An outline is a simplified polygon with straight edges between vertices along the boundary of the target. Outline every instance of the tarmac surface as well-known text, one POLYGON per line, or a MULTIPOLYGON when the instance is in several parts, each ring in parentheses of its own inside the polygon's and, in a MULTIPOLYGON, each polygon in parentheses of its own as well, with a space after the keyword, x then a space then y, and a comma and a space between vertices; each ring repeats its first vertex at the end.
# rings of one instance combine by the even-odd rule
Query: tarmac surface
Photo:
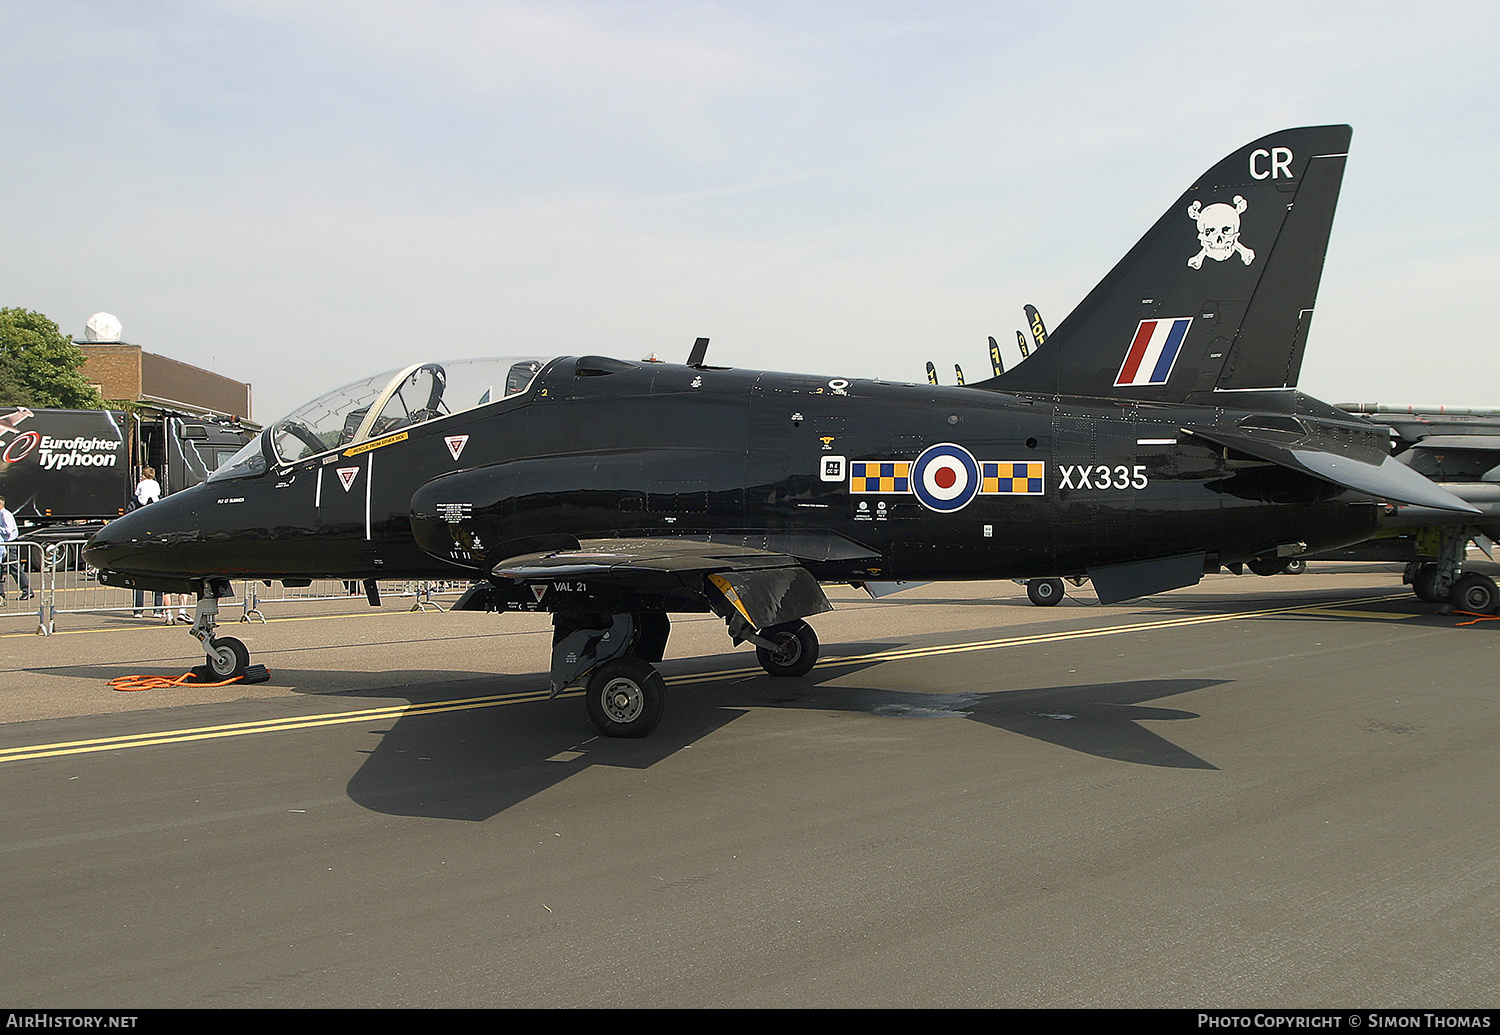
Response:
POLYGON ((816 619, 822 662, 806 678, 772 679, 707 616, 676 620, 663 669, 670 697, 662 726, 643 742, 598 738, 577 695, 546 699, 546 616, 420 613, 347 601, 267 607, 270 623, 228 627, 272 673, 262 685, 114 692, 106 680, 130 673, 177 676, 203 658, 186 632, 137 619, 63 616, 49 638, 16 619, 0 627, 0 1004, 7 1008, 298 1007, 1304 1007, 1356 1009, 1493 1007, 1500 987, 1500 697, 1495 661, 1500 621, 1476 623, 1416 601, 1393 565, 1317 564, 1304 576, 1208 576, 1198 587, 1105 608, 1084 587, 1053 608, 1034 608, 1014 583, 924 586, 875 602, 849 589, 830 593, 838 610, 816 619))

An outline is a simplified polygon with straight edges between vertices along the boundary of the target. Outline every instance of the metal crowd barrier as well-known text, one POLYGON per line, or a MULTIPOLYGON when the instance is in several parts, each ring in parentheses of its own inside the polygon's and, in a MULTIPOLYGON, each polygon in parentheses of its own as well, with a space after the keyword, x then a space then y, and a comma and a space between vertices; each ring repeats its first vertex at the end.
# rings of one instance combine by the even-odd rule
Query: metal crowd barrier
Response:
POLYGON ((12 620, 36 619, 39 633, 45 631, 45 583, 46 569, 44 548, 38 543, 19 539, 4 544, 5 560, 0 563, 0 592, 4 598, 0 603, 0 620, 9 626, 12 620))
POLYGON ((150 594, 140 594, 125 588, 106 586, 98 582, 94 571, 81 559, 86 540, 65 540, 46 543, 43 552, 45 565, 44 600, 41 632, 53 633, 57 614, 113 614, 124 615, 160 611, 157 596, 150 594))
MULTIPOLYGON (((57 616, 77 614, 164 616, 169 606, 173 611, 185 608, 191 613, 196 601, 176 596, 168 606, 160 594, 101 585, 81 556, 86 540, 37 542, 21 539, 7 544, 5 601, 0 603, 0 619, 29 617, 37 619, 37 633, 52 634, 57 616), (18 565, 26 564, 30 597, 22 602, 17 584, 18 565)), ((221 622, 229 619, 232 608, 241 607, 240 621, 265 620, 266 609, 280 610, 298 603, 346 599, 364 609, 366 593, 361 583, 329 579, 315 580, 307 587, 290 587, 253 581, 241 582, 240 598, 220 601, 221 622)), ((393 581, 378 582, 381 600, 413 601, 409 610, 446 610, 439 598, 455 598, 467 588, 467 582, 393 581)))
MULTIPOLYGON (((274 582, 268 586, 262 581, 245 581, 239 603, 244 608, 240 621, 265 620, 264 609, 265 605, 282 605, 310 601, 347 600, 364 602, 367 594, 362 582, 351 580, 319 579, 304 587, 288 587, 274 582)), ((414 601, 409 611, 447 610, 437 597, 451 597, 455 599, 467 588, 468 582, 448 582, 394 580, 377 582, 381 600, 393 599, 414 601)))

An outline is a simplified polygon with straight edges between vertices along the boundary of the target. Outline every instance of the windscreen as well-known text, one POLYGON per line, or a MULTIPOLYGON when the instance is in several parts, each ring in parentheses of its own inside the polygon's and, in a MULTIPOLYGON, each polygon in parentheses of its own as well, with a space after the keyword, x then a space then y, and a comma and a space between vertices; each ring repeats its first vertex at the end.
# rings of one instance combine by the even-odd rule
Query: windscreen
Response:
POLYGON ((289 463, 458 413, 526 392, 547 359, 510 357, 422 363, 355 381, 316 399, 269 426, 263 436, 243 448, 213 474, 209 480, 253 476, 264 472, 269 462, 289 463))

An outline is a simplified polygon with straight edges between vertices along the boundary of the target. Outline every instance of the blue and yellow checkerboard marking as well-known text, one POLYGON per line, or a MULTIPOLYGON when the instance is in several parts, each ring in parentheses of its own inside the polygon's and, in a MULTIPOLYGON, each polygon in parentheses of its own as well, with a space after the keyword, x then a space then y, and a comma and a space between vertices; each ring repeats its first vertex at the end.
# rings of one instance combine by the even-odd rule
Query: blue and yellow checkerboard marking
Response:
POLYGON ((1045 493, 1044 470, 1045 462, 1008 462, 982 461, 980 494, 1040 495, 1045 493))
MULTIPOLYGON (((979 494, 1028 495, 1045 495, 1045 463, 1038 461, 982 461, 979 494)), ((855 494, 903 494, 911 492, 910 471, 911 461, 850 461, 850 493, 855 494)))
POLYGON ((910 493, 910 461, 851 461, 850 466, 850 491, 854 494, 891 493, 910 493))

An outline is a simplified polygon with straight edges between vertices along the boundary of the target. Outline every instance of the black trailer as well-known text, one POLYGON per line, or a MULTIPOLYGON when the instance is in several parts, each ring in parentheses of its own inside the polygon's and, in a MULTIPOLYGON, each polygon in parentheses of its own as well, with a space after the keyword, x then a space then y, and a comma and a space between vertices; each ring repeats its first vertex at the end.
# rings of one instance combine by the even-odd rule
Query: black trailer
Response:
POLYGON ((102 522, 125 514, 143 467, 154 467, 164 495, 199 483, 254 436, 257 429, 234 422, 164 410, 34 410, 24 407, 0 407, 0 494, 21 525, 36 526, 102 522))

